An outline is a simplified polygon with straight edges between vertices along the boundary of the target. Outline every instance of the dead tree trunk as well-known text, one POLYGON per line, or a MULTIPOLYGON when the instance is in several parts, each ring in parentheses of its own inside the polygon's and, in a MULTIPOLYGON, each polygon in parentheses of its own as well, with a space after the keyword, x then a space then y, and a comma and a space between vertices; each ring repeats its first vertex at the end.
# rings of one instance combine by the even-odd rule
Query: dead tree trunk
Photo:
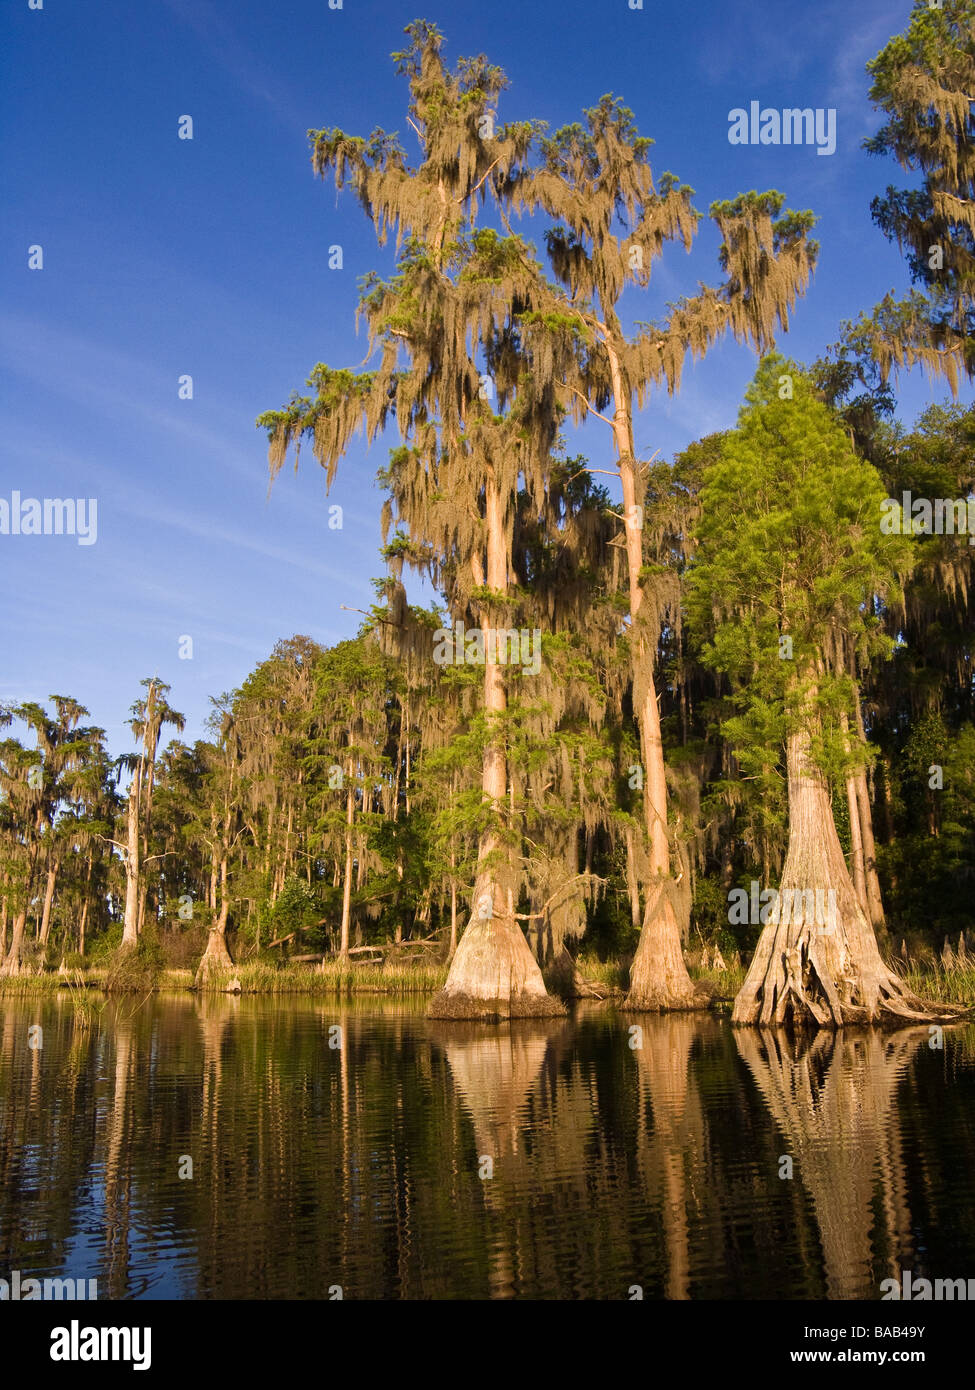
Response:
POLYGON ((47 872, 41 920, 38 937, 38 945, 45 948, 49 939, 53 901, 59 866, 59 861, 55 858, 50 861, 47 872))

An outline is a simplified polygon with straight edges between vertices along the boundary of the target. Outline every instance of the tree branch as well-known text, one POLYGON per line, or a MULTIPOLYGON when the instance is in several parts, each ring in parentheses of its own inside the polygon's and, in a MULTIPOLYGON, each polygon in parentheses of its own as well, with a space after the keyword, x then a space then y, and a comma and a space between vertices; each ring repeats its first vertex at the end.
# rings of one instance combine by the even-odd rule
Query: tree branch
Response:
POLYGON ((613 421, 593 408, 584 394, 569 383, 565 383, 570 391, 574 392, 586 405, 587 413, 595 416, 611 427, 615 424, 613 421))

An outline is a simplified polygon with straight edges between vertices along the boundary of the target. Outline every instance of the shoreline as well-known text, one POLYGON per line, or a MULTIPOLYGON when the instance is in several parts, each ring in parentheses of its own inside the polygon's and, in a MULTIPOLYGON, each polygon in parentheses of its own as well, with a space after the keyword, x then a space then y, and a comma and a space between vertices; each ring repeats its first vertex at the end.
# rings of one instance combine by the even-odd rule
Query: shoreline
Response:
MULTIPOLYGON (((85 970, 44 971, 0 978, 0 998, 68 994, 78 997, 170 993, 183 993, 200 995, 413 997, 432 996, 443 987, 449 968, 448 963, 401 965, 381 969, 327 960, 323 966, 279 965, 249 961, 222 972, 200 989, 195 984, 195 971, 189 968, 164 967, 125 988, 107 986, 112 967, 100 964, 85 970)), ((975 967, 945 967, 935 962, 900 967, 904 978, 919 996, 975 1009, 975 967)), ((611 1002, 625 1006, 627 970, 620 961, 579 961, 582 982, 603 992, 591 1002, 611 1002)), ((705 1011, 722 1013, 729 1010, 746 972, 740 967, 720 971, 692 969, 691 978, 706 989, 711 999, 705 1011)))

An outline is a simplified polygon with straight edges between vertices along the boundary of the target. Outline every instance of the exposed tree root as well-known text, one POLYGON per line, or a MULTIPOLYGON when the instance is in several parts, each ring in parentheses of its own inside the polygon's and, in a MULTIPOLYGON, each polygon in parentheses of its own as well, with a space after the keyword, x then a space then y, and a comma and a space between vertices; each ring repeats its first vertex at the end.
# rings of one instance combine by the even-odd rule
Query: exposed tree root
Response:
MULTIPOLYGON (((857 896, 836 831, 828 788, 810 753, 811 736, 805 723, 791 732, 787 741, 789 796, 789 842, 778 895, 765 922, 749 971, 734 1004, 732 1022, 748 1025, 839 1028, 846 1024, 880 1024, 891 1026, 949 1020, 963 1012, 954 1006, 928 1003, 918 998, 882 959, 874 931, 857 896)), ((808 709, 813 710, 813 693, 807 696, 808 709)), ((811 713, 807 725, 816 726, 811 713)))
POLYGON ((766 926, 744 985, 735 1000, 732 1021, 737 1024, 809 1026, 836 1028, 852 1024, 885 1024, 889 1026, 952 1020, 967 1012, 959 1006, 922 1001, 883 962, 875 946, 858 966, 853 959, 846 933, 836 932, 840 939, 825 945, 820 929, 813 922, 788 925, 766 926))

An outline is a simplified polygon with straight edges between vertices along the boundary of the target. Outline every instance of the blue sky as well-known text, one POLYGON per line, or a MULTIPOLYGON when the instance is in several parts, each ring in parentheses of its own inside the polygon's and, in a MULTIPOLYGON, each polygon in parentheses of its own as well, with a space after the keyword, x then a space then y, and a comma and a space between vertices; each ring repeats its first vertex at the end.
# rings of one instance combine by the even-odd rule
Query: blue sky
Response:
MULTIPOLYGON (((392 266, 353 199, 312 178, 305 130, 331 124, 364 135, 378 124, 407 138, 404 86, 389 62, 406 23, 422 13, 447 34, 446 58, 483 51, 511 78, 498 115, 567 124, 608 90, 622 95, 656 145, 655 170, 671 170, 696 189, 696 207, 752 189, 781 188, 791 206, 819 213, 820 268, 779 349, 807 361, 836 339, 839 322, 908 283, 902 261, 869 220, 870 197, 904 178, 892 163, 866 156, 860 141, 877 127, 863 64, 905 23, 910 8, 879 0, 796 7, 769 4, 628 2, 455 4, 309 0, 48 0, 41 11, 7 0, 0 114, 4 128, 0 354, 4 446, 0 496, 98 498, 98 543, 82 547, 70 536, 0 536, 0 702, 69 694, 86 704, 117 754, 132 746, 124 721, 143 677, 159 673, 188 720, 185 738, 201 737, 211 695, 236 687, 279 638, 301 631, 326 644, 353 634, 373 595, 370 578, 381 574, 378 469, 395 438, 352 448, 327 499, 322 473, 308 451, 298 476, 286 469, 268 496, 265 438, 254 417, 283 403, 316 362, 358 366, 366 346, 353 332, 358 276, 392 266), (727 113, 750 104, 837 108, 837 152, 824 158, 812 147, 730 146, 727 113), (328 529, 328 502, 343 506, 343 529, 328 529), (344 269, 328 270, 327 247, 343 246, 344 269), (178 379, 192 374, 194 399, 178 400, 178 379), (43 246, 43 270, 28 270, 30 245, 43 246), (179 117, 193 116, 193 140, 177 138, 179 117), (193 659, 179 659, 182 636, 193 638, 193 659)), ((696 437, 732 425, 755 361, 747 350, 726 343, 686 370, 679 398, 656 397, 636 422, 637 447, 666 459, 696 437)), ((648 319, 700 280, 718 282, 716 233, 704 222, 690 257, 674 246, 658 264, 650 291, 626 300, 631 315, 648 319)), ((607 428, 596 420, 568 442, 602 468, 612 458, 607 428)), ((947 392, 915 374, 899 382, 904 419, 947 392)), ((414 602, 430 598, 413 583, 414 602)))

